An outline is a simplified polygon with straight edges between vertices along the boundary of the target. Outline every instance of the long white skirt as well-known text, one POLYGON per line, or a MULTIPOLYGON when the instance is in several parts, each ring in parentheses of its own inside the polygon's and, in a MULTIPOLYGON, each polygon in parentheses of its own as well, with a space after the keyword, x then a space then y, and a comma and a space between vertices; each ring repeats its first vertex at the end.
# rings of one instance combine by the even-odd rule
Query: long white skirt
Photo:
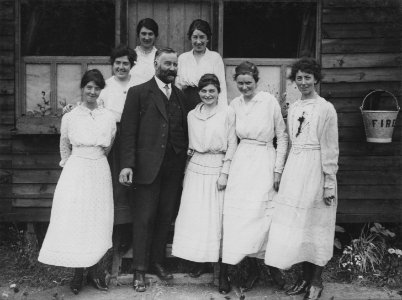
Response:
POLYGON ((197 262, 217 262, 220 256, 223 202, 224 191, 218 191, 217 186, 217 182, 222 165, 224 154, 213 154, 207 153, 203 154, 195 152, 187 167, 184 181, 180 207, 176 221, 172 252, 174 256, 197 262))
POLYGON ((49 227, 41 249, 38 260, 45 264, 68 267, 88 267, 97 263, 112 245, 113 217, 113 200, 111 175, 109 166, 105 155, 98 155, 99 149, 95 147, 89 156, 93 159, 77 156, 73 153, 66 162, 58 182, 54 195, 49 227))
POLYGON ((242 140, 239 145, 232 161, 224 203, 223 239, 222 262, 230 264, 237 264, 246 256, 250 256, 263 258, 266 245, 267 236, 271 220, 272 204, 272 200, 275 193, 273 186, 274 164, 275 166, 276 153, 272 145, 262 145, 252 141, 246 141, 242 140))
POLYGON ((287 161, 282 177, 278 195, 274 199, 275 207, 269 234, 265 258, 265 263, 282 269, 286 269, 297 263, 307 261, 319 266, 325 266, 333 254, 333 248, 336 212, 336 202, 331 206, 327 206, 323 201, 324 181, 324 176, 321 165, 321 153, 319 149, 296 150, 292 149, 287 161))

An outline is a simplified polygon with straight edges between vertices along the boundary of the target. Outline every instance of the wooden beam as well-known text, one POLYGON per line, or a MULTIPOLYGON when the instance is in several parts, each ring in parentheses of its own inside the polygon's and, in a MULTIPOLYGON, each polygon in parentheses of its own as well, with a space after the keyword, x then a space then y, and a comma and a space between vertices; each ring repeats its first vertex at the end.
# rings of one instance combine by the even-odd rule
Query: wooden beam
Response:
POLYGON ((379 199, 386 200, 399 199, 398 201, 402 202, 401 198, 402 192, 402 185, 372 185, 368 184, 366 185, 338 185, 338 191, 339 199, 352 200, 356 200, 360 199, 367 200, 379 199))
POLYGON ((346 53, 344 54, 361 53, 381 53, 383 52, 396 53, 400 51, 400 41, 397 39, 378 38, 372 39, 322 39, 322 54, 332 53, 339 54, 346 53))
POLYGON ((348 69, 344 68, 332 69, 324 69, 323 72, 324 78, 323 76, 322 82, 324 83, 333 82, 331 83, 340 82, 367 82, 390 81, 398 81, 402 76, 402 69, 397 67, 392 68, 388 67, 388 68, 382 67, 384 68, 354 68, 348 69))
POLYGON ((331 8, 323 8, 323 23, 379 23, 390 22, 390 20, 398 20, 399 16, 399 12, 393 7, 353 7, 331 8))
POLYGON ((331 23, 323 24, 322 29, 322 37, 327 39, 348 38, 393 38, 397 39, 399 36, 400 25, 396 22, 389 22, 385 23, 331 23))
POLYGON ((333 98, 335 102, 337 98, 351 98, 356 97, 362 100, 369 92, 375 89, 382 89, 388 91, 392 93, 396 96, 402 96, 402 89, 400 83, 400 79, 395 81, 389 82, 380 81, 374 82, 345 82, 329 83, 331 82, 321 84, 321 96, 328 100, 333 98))
POLYGON ((322 68, 326 69, 333 68, 344 68, 342 69, 351 68, 371 68, 376 67, 380 68, 391 67, 402 67, 402 53, 399 52, 395 53, 371 53, 349 54, 322 54, 322 68))
POLYGON ((361 7, 365 8, 370 7, 374 8, 387 7, 397 7, 398 5, 398 1, 400 0, 322 0, 324 8, 325 7, 345 7, 350 8, 361 7))
POLYGON ((57 183, 58 180, 60 176, 61 170, 39 170, 33 169, 35 170, 14 170, 13 173, 12 177, 13 181, 14 184, 27 183, 57 183))
MULTIPOLYGON (((379 186, 402 185, 402 178, 400 170, 388 170, 381 168, 382 169, 364 171, 360 170, 340 170, 337 174, 338 185, 342 187, 348 185, 372 185, 379 186)), ((398 197, 402 198, 402 194, 398 197)))
POLYGON ((384 144, 378 143, 372 143, 350 142, 340 142, 339 144, 340 152, 340 156, 398 156, 402 156, 402 142, 382 143, 384 144))
POLYGON ((375 156, 353 156, 341 155, 339 158, 339 170, 349 170, 360 171, 358 170, 368 171, 380 169, 392 170, 396 171, 402 169, 402 156, 383 156, 379 155, 375 156))

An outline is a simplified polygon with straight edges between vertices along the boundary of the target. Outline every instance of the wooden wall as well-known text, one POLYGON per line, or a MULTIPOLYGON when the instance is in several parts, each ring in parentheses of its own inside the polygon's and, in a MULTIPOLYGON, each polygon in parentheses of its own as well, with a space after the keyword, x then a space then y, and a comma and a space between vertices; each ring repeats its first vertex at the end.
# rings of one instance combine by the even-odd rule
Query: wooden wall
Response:
POLYGON ((11 0, 0 0, 0 220, 39 221, 48 221, 54 188, 60 173, 58 146, 59 135, 14 135, 16 90, 15 85, 15 34, 16 30, 15 23, 15 2, 11 0))
MULTIPOLYGON (((321 85, 321 94, 334 104, 338 112, 340 131, 340 149, 339 194, 340 198, 338 222, 383 221, 402 221, 402 113, 400 113, 394 133, 394 141, 389 144, 378 144, 366 143, 362 120, 359 107, 364 96, 373 88, 383 88, 397 95, 401 104, 402 97, 401 80, 401 1, 395 0, 323 0, 321 56, 325 77, 321 85)), ((58 146, 58 135, 12 135, 15 119, 14 56, 15 12, 13 0, 0 0, 0 220, 48 221, 54 188, 60 173, 58 146)), ((139 19, 149 16, 155 18, 160 25, 161 33, 158 46, 168 45, 180 52, 189 50, 188 41, 179 40, 178 36, 184 36, 188 26, 192 20, 199 17, 208 20, 208 16, 214 18, 208 8, 210 1, 134 1, 129 1, 128 11, 130 17, 128 21, 130 46, 135 46, 135 26, 139 19), (166 36, 165 30, 173 33, 166 36)))
POLYGON ((338 113, 340 144, 340 167, 338 179, 339 198, 338 221, 402 221, 402 112, 399 115, 393 137, 393 142, 388 144, 366 143, 362 118, 359 108, 365 95, 373 89, 384 89, 397 95, 401 106, 402 53, 401 42, 401 1, 395 0, 323 0, 322 25, 322 64, 325 76, 321 85, 321 95, 333 103, 338 113))
POLYGON ((12 163, 11 159, 12 145, 12 140, 11 131, 14 126, 14 118, 15 114, 14 105, 14 97, 15 93, 14 84, 14 74, 15 70, 14 63, 14 0, 0 0, 0 196, 0 211, 6 212, 11 210, 11 199, 6 197, 11 194, 12 172, 12 163))

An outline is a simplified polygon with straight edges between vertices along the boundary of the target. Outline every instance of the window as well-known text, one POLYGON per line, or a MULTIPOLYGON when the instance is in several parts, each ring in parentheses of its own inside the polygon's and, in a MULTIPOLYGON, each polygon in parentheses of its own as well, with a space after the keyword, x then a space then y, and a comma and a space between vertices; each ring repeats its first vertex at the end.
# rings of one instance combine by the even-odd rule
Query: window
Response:
POLYGON ((220 49, 225 61, 229 101, 239 95, 233 77, 235 67, 241 62, 245 60, 251 61, 258 66, 260 73, 260 79, 258 89, 270 92, 279 100, 290 104, 300 96, 297 86, 286 78, 290 71, 289 67, 297 57, 308 56, 317 57, 317 42, 319 2, 312 0, 305 0, 245 1, 235 1, 223 0, 221 4, 220 24, 222 36, 220 49))
POLYGON ((316 3, 294 2, 225 2, 224 11, 224 24, 223 53, 224 57, 270 58, 292 58, 304 56, 315 56, 316 3))
POLYGON ((17 98, 17 128, 19 133, 57 133, 59 128, 61 112, 64 105, 77 102, 81 98, 80 82, 82 75, 87 69, 98 68, 103 74, 105 79, 111 76, 111 68, 109 62, 109 54, 115 43, 115 0, 60 0, 56 1, 48 0, 20 0, 19 20, 20 24, 20 33, 18 37, 21 47, 19 51, 19 86, 17 98))

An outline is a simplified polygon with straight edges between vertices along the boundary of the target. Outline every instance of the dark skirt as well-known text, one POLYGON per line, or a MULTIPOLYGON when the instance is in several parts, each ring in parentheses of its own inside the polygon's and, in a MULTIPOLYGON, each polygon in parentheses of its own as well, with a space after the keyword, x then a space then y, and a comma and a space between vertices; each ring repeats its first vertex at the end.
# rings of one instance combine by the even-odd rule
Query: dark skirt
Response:
POLYGON ((186 102, 185 103, 187 111, 188 112, 194 109, 199 102, 200 104, 201 100, 199 94, 198 87, 185 87, 187 88, 183 89, 183 92, 186 98, 186 102))
POLYGON ((119 175, 121 170, 120 163, 120 123, 117 123, 117 130, 114 142, 110 152, 108 156, 108 161, 110 166, 112 177, 113 190, 114 208, 114 223, 115 225, 128 223, 132 223, 132 218, 129 204, 130 194, 130 189, 127 187, 119 183, 119 175))

